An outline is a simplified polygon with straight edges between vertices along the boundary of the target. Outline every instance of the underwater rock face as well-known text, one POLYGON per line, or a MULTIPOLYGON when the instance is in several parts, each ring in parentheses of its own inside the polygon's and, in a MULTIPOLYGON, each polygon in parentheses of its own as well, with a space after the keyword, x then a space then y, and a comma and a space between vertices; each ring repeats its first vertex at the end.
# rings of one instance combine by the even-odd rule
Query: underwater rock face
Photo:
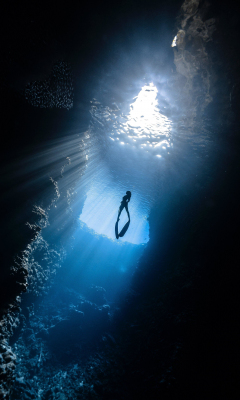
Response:
POLYGON ((14 373, 16 366, 16 356, 9 345, 9 339, 16 331, 21 325, 18 310, 19 312, 20 297, 17 297, 16 301, 12 304, 10 304, 8 309, 2 317, 1 315, 0 328, 0 399, 5 399, 9 398, 11 391, 12 382, 14 378, 14 373))
MULTIPOLYGON (((56 270, 59 266, 60 254, 51 248, 42 238, 40 234, 41 229, 35 225, 28 224, 30 228, 34 233, 32 240, 23 253, 21 257, 18 257, 18 261, 15 260, 10 270, 11 286, 15 293, 20 294, 27 291, 28 284, 30 286, 27 295, 35 299, 48 291, 52 282, 52 276, 56 274, 56 270)), ((30 343, 35 341, 34 333, 28 323, 29 315, 31 315, 31 308, 27 312, 27 319, 21 312, 21 297, 17 296, 15 301, 11 301, 11 304, 1 304, 0 337, 0 354, 1 352, 0 363, 1 367, 0 374, 0 399, 4 399, 9 398, 15 370, 16 366, 16 356, 9 345, 9 342, 14 342, 21 332, 23 336, 30 343)), ((35 208, 35 212, 40 216, 39 225, 46 226, 46 215, 35 208)))
MULTIPOLYGON (((49 298, 41 302, 36 307, 24 308, 22 311, 27 317, 17 340, 13 346, 18 360, 11 399, 18 399, 37 398, 40 392, 42 399, 57 399, 59 395, 63 398, 70 395, 74 398, 86 379, 86 370, 89 356, 94 348, 98 348, 103 343, 105 344, 109 328, 110 305, 106 304, 100 306, 88 300, 75 291, 60 287, 61 299, 57 290, 49 294, 49 298), (58 370, 60 363, 62 371, 58 370)), ((9 350, 4 357, 9 362, 16 359, 9 350)), ((97 288, 105 293, 104 288, 97 288)), ((5 346, 2 351, 6 351, 5 346)))
POLYGON ((210 87, 211 83, 212 67, 211 56, 209 56, 206 43, 212 40, 212 36, 216 28, 216 22, 213 17, 205 21, 205 17, 211 4, 197 0, 186 0, 182 5, 178 22, 180 26, 172 45, 174 52, 174 61, 177 73, 185 78, 180 84, 183 100, 185 103, 185 107, 190 109, 190 117, 192 111, 192 118, 196 116, 199 111, 203 112, 205 108, 212 100, 210 87))
MULTIPOLYGON (((149 388, 153 386, 152 382, 156 383, 156 390, 161 383, 166 386, 173 380, 171 358, 165 369, 167 378, 161 375, 161 382, 150 364, 156 355, 156 349, 161 353, 166 348, 174 359, 180 346, 173 334, 181 326, 180 322, 185 318, 184 312, 176 313, 175 304, 171 315, 165 310, 164 326, 171 326, 172 340, 167 331, 164 338, 160 335, 162 327, 155 322, 160 317, 156 314, 163 308, 160 299, 157 306, 154 297, 145 311, 143 302, 142 313, 147 319, 139 317, 132 321, 126 329, 125 342, 126 336, 131 338, 123 347, 126 351, 124 361, 116 362, 113 347, 117 350, 118 360, 121 360, 121 347, 115 337, 108 331, 110 306, 106 302, 104 288, 94 287, 90 290, 88 298, 72 295, 71 300, 66 300, 65 305, 44 307, 39 311, 33 311, 35 306, 29 307, 19 314, 20 297, 15 302, 8 299, 14 299, 29 286, 29 298, 36 302, 38 297, 48 293, 59 263, 60 255, 41 241, 40 229, 36 225, 31 228, 31 234, 23 233, 25 240, 19 251, 25 249, 30 240, 37 241, 43 254, 34 258, 34 251, 29 253, 29 269, 22 265, 12 267, 10 290, 6 298, 6 303, 1 310, 0 335, 1 348, 0 355, 0 398, 6 399, 10 393, 12 382, 14 382, 12 400, 35 399, 41 397, 45 399, 84 398, 121 398, 123 392, 117 393, 123 381, 128 381, 134 394, 134 388, 131 382, 138 383, 139 378, 138 371, 140 367, 130 362, 128 350, 132 349, 138 363, 149 360, 149 375, 143 377, 142 384, 149 388), (102 340, 108 350, 102 354, 95 354, 84 367, 80 366, 82 359, 96 349, 100 339, 99 334, 103 335, 102 340), (19 337, 18 342, 14 339, 11 348, 8 343, 15 331, 19 337), (16 360, 15 353, 20 361, 14 379, 16 360), (126 372, 125 364, 129 363, 127 371, 133 373, 134 377, 126 372), (49 250, 53 252, 53 258, 48 258, 49 250), (149 330, 142 327, 148 321, 149 330), (163 346, 156 346, 163 339, 163 346), (131 370, 131 366, 135 366, 135 372, 131 370), (138 318, 142 321, 138 325, 138 318), (153 359, 149 355, 149 348, 153 359), (76 356, 76 363, 72 362, 76 356)), ((194 126, 194 119, 197 114, 202 114, 206 108, 219 98, 226 113, 218 112, 215 116, 222 120, 231 107, 234 113, 238 116, 239 104, 239 85, 235 74, 231 79, 231 66, 236 72, 238 63, 230 61, 227 68, 223 67, 220 75, 215 72, 212 59, 214 53, 208 49, 216 28, 215 18, 204 19, 204 10, 208 8, 207 3, 189 0, 183 3, 176 41, 177 48, 173 52, 177 72, 175 76, 177 99, 176 105, 182 104, 185 109, 184 125, 194 126), (216 78, 221 81, 222 92, 217 92, 216 78), (219 77, 224 76, 228 70, 227 83, 219 77)), ((59 107, 69 109, 72 105, 72 90, 70 72, 63 69, 67 66, 61 65, 53 73, 52 78, 42 82, 38 81, 28 85, 25 93, 30 105, 41 108, 59 107), (62 83, 61 74, 67 73, 62 83)), ((188 286, 194 291, 193 283, 183 282, 180 297, 184 299, 188 286)), ((148 260, 146 269, 153 262, 148 260)), ((135 302, 136 308, 141 307, 135 302)))

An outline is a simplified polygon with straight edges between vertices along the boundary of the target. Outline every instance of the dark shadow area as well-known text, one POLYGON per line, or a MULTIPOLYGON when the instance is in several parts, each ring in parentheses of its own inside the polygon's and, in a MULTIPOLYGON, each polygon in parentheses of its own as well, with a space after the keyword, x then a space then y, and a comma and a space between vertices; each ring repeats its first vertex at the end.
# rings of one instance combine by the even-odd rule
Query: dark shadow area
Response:
MULTIPOLYGON (((238 292, 240 204, 239 186, 240 166, 239 112, 240 96, 239 70, 240 18, 235 2, 211 1, 149 1, 125 0, 120 3, 78 4, 72 8, 60 3, 51 9, 33 3, 29 6, 7 3, 1 16, 2 38, 1 56, 2 78, 0 84, 2 104, 1 129, 1 201, 0 352, 0 399, 23 400, 40 398, 44 400, 86 399, 99 400, 168 399, 172 400, 237 399, 238 366, 238 292), (102 164, 111 176, 111 191, 115 184, 131 189, 134 195, 130 205, 132 217, 119 232, 119 218, 115 225, 115 234, 117 239, 136 227, 131 209, 136 191, 136 210, 140 204, 150 227, 148 244, 143 248, 98 235, 78 222, 88 191, 102 164), (162 135, 162 147, 152 136, 152 127, 142 127, 143 113, 149 109, 144 106, 132 127, 126 125, 133 102, 144 84, 154 84, 158 92, 157 112, 161 114, 156 130, 162 135), (125 130, 117 131, 119 119, 129 135, 127 143, 120 145, 125 130), (115 146, 116 161, 113 167, 109 165, 111 146, 115 146), (132 157, 130 161, 123 157, 127 145, 132 148, 132 157), (178 48, 170 48, 174 35, 178 35, 178 48), (131 133, 134 129, 141 133, 134 143, 131 133), (166 117, 172 128, 164 133, 166 117), (114 168, 118 162, 121 167, 117 173, 114 168), (134 185, 128 185, 134 175, 134 185)), ((111 222, 113 238, 116 213, 111 222)))

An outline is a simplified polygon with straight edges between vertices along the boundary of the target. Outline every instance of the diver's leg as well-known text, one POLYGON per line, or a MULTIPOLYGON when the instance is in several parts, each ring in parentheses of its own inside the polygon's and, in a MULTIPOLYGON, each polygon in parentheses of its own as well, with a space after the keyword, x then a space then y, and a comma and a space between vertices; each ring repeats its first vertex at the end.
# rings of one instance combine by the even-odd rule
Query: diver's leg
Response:
POLYGON ((125 206, 125 208, 129 219, 130 221, 130 216, 128 208, 128 205, 125 206))
POLYGON ((118 212, 118 216, 117 221, 119 221, 121 213, 123 209, 124 208, 120 206, 118 212))

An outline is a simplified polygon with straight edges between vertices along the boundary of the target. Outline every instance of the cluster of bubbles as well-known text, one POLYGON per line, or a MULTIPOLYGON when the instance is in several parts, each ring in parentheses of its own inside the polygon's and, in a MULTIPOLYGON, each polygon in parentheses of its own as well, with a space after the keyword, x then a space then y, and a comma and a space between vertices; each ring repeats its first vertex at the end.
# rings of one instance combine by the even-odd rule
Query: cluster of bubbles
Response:
POLYGON ((35 81, 28 84, 25 89, 25 99, 32 105, 36 107, 47 108, 53 108, 53 107, 69 109, 73 107, 73 80, 71 68, 66 62, 62 61, 58 61, 53 67, 50 76, 46 80, 42 81, 35 81))

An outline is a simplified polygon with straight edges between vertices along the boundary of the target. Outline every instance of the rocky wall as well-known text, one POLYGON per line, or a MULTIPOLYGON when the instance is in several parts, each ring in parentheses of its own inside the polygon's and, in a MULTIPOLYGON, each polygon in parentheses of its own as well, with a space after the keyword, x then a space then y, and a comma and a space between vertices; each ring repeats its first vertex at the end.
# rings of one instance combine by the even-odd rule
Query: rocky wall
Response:
POLYGON ((178 123, 178 128, 188 129, 192 129, 193 133, 197 128, 197 119, 202 118, 206 107, 213 101, 212 94, 212 86, 214 83, 213 75, 214 73, 212 59, 207 47, 207 43, 213 40, 213 34, 216 30, 216 18, 207 18, 208 11, 210 3, 197 0, 185 0, 181 7, 177 23, 177 31, 172 43, 174 55, 174 63, 176 67, 176 78, 175 88, 178 94, 177 103, 181 102, 184 112, 183 116, 178 123))
POLYGON ((175 35, 172 44, 174 55, 174 63, 176 67, 175 83, 176 97, 176 106, 181 102, 184 112, 178 123, 179 132, 183 129, 188 129, 194 133, 205 126, 222 133, 231 125, 232 127, 238 124, 238 112, 239 80, 238 76, 239 62, 237 55, 239 51, 239 33, 237 29, 237 18, 234 14, 234 7, 231 1, 227 9, 224 2, 192 0, 185 0, 182 5, 177 19, 175 35))
MULTIPOLYGON (((48 247, 41 237, 39 225, 33 221, 25 236, 20 232, 26 240, 20 240, 21 245, 17 252, 25 249, 31 240, 39 242, 41 249, 39 256, 34 257, 34 244, 25 254, 25 263, 19 262, 11 268, 11 292, 2 292, 4 299, 1 310, 0 335, 1 340, 0 349, 0 398, 8 399, 16 363, 15 352, 23 363, 18 365, 18 372, 15 382, 13 398, 17 398, 19 392, 23 398, 35 398, 40 395, 47 399, 66 398, 76 392, 75 384, 77 379, 78 396, 106 396, 108 379, 115 377, 108 372, 111 366, 117 367, 111 357, 113 353, 111 346, 116 348, 115 338, 110 334, 104 335, 102 340, 108 342, 109 349, 108 356, 109 364, 99 356, 90 361, 84 372, 88 379, 84 378, 83 369, 70 363, 68 367, 60 371, 58 365, 53 379, 49 370, 54 370, 54 359, 71 357, 76 350, 76 339, 69 350, 68 345, 71 341, 71 336, 63 334, 74 328, 74 332, 83 338, 83 343, 91 344, 82 325, 83 314, 89 318, 89 324, 98 320, 103 332, 108 331, 108 304, 104 308, 97 300, 89 299, 78 300, 73 307, 68 304, 67 310, 61 307, 61 313, 53 306, 48 316, 45 308, 35 316, 34 306, 19 314, 20 294, 25 291, 29 279, 29 294, 49 290, 59 254, 57 250, 48 247), (15 330, 19 337, 19 345, 9 346, 9 341, 15 330), (50 251, 53 256, 51 267, 47 261, 41 264, 41 260, 49 256, 50 251), (54 348, 55 337, 59 339, 60 355, 54 348), (99 380, 93 369, 94 364, 99 366, 99 380), (41 373, 41 384, 36 380, 36 372, 41 373), (93 392, 91 380, 95 380, 97 391, 93 392), (107 373, 103 373, 100 366, 105 364, 107 373), (106 388, 101 387, 104 380, 106 388), (47 388, 53 382, 52 389, 47 388), (66 390, 61 389, 65 384, 66 390), (41 386, 45 379, 46 383, 41 386)), ((232 16, 221 9, 219 16, 218 2, 214 2, 214 10, 207 1, 187 0, 183 3, 177 24, 176 35, 173 49, 176 71, 174 75, 176 94, 175 102, 184 106, 185 111, 179 122, 179 129, 183 128, 196 129, 198 120, 209 114, 216 122, 215 130, 218 134, 226 128, 227 124, 234 124, 239 117, 239 63, 238 54, 239 42, 236 30, 239 19, 238 15, 232 16)), ((27 85, 25 95, 30 104, 40 108, 57 107, 72 108, 72 79, 70 71, 65 80, 61 80, 62 69, 67 68, 65 64, 59 64, 46 80, 39 80, 27 85), (69 88, 66 99, 64 97, 65 86, 69 88)), ((123 372, 120 362, 117 380, 119 386, 123 372)), ((182 317, 174 314, 171 321, 173 326, 182 317)), ((173 342, 173 356, 178 343, 173 342)), ((232 128, 227 135, 234 134, 232 128)), ((151 386, 151 374, 148 378, 151 386)), ((143 337, 146 331, 142 329, 143 337)), ((149 349, 145 346, 146 354, 149 349)), ((141 338, 141 331, 137 337, 141 338)), ((82 354, 77 347, 78 354, 82 354)), ((118 354, 120 359, 121 348, 118 354)), ((135 324, 134 331, 138 329, 135 324)), ((128 349, 128 344, 123 348, 128 349)))
POLYGON ((45 299, 31 304, 27 301, 23 306, 20 316, 23 322, 17 339, 12 340, 12 347, 17 359, 14 383, 12 389, 11 399, 21 400, 30 398, 57 399, 78 398, 82 391, 88 394, 93 391, 92 384, 87 377, 89 372, 93 369, 94 359, 89 360, 89 355, 98 350, 107 343, 114 343, 114 339, 109 332, 110 327, 111 309, 107 303, 105 290, 100 287, 91 286, 87 298, 74 291, 64 287, 53 288, 45 299))

